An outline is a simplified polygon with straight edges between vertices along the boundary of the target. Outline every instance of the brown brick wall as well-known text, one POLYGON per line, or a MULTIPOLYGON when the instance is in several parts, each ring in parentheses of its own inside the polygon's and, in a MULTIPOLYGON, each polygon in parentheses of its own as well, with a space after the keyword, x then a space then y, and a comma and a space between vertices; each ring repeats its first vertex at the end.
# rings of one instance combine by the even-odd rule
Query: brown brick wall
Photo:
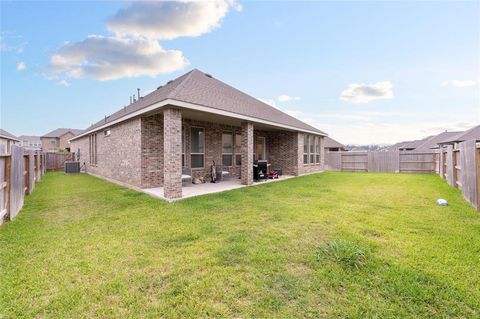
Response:
POLYGON ((42 150, 46 152, 49 151, 55 151, 58 149, 59 145, 59 140, 58 138, 42 137, 41 136, 42 150), (55 140, 55 143, 53 144, 52 145, 51 141, 55 140))
POLYGON ((67 132, 67 133, 60 137, 59 140, 59 145, 58 143, 60 149, 63 149, 70 148, 70 145, 69 140, 75 136, 73 133, 69 132, 67 132))
POLYGON ((86 136, 71 142, 71 151, 76 152, 80 148, 80 162, 86 164, 87 172, 89 172, 141 188, 141 120, 138 118, 123 122, 108 128, 110 131, 110 136, 106 137, 103 130, 97 132, 97 165, 90 165, 89 154, 89 137, 86 136))
POLYGON ((163 153, 164 144, 163 137, 163 114, 157 114, 141 118, 141 126, 142 134, 141 141, 142 145, 141 162, 142 167, 141 176, 141 183, 143 188, 150 188, 163 186, 163 160, 164 162, 163 153))

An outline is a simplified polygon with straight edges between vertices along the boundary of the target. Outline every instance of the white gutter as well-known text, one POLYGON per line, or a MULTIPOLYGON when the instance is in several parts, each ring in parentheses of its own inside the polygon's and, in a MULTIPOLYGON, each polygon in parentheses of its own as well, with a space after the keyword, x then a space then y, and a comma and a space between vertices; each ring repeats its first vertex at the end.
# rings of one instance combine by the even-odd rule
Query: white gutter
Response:
POLYGON ((3 135, 0 134, 0 138, 2 138, 15 141, 20 142, 21 142, 21 140, 7 136, 3 135))
POLYGON ((232 112, 221 110, 192 103, 180 101, 172 99, 166 99, 131 113, 112 121, 81 134, 74 137, 68 141, 72 141, 96 131, 98 131, 137 116, 159 109, 168 105, 171 105, 187 109, 199 111, 243 120, 258 123, 279 127, 295 131, 298 131, 316 135, 328 136, 328 134, 313 131, 274 122, 232 112))

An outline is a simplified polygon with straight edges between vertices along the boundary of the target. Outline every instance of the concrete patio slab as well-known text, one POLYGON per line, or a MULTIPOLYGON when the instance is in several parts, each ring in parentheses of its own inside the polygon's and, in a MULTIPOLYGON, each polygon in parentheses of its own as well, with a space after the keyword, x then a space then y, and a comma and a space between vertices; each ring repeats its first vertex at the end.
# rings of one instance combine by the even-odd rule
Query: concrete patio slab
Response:
MULTIPOLYGON (((247 185, 242 185, 240 179, 233 179, 229 180, 223 181, 216 183, 192 184, 191 185, 182 187, 182 198, 171 200, 164 197, 164 187, 150 188, 142 189, 141 191, 147 194, 157 198, 171 202, 181 200, 192 197, 221 192, 240 188, 247 187, 247 185)), ((260 182, 256 182, 249 186, 254 186, 289 179, 295 176, 283 175, 276 179, 270 179, 260 182)))

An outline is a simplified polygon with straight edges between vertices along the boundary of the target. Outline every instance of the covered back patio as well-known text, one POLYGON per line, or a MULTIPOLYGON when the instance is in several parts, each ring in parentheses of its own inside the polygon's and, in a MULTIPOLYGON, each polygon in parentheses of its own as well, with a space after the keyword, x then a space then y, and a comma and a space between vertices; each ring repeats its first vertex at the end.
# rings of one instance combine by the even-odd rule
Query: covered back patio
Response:
POLYGON ((259 122, 255 122, 227 116, 171 106, 156 114, 150 114, 142 119, 142 187, 146 193, 168 200, 173 200, 252 185, 254 181, 254 166, 259 162, 267 166, 268 173, 275 171, 281 174, 279 180, 305 173, 311 170, 320 170, 321 140, 319 136, 312 136, 304 148, 304 133, 259 122), (217 173, 217 183, 212 183, 211 167, 215 162, 217 173), (310 152, 310 143, 312 160, 309 164, 310 155, 307 156, 305 165, 304 151, 310 152), (192 180, 205 182, 201 184, 191 184, 192 180), (190 182, 186 176, 191 176, 190 182))

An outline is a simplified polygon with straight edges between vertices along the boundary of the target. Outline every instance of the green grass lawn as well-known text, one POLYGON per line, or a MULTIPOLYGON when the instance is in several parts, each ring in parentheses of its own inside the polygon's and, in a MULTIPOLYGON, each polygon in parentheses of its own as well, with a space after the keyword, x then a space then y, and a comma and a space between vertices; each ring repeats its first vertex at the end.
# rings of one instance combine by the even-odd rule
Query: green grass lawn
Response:
POLYGON ((480 215, 463 200, 459 191, 450 187, 436 175, 337 173, 330 172, 194 198, 170 204, 84 174, 67 176, 62 173, 48 173, 26 200, 25 206, 15 220, 0 227, 0 318, 34 317, 39 318, 145 317, 158 318, 213 317, 246 318, 338 317, 347 318, 370 317, 386 318, 411 317, 480 317, 480 215), (442 207, 434 205, 437 198, 448 198, 450 206, 442 207))

